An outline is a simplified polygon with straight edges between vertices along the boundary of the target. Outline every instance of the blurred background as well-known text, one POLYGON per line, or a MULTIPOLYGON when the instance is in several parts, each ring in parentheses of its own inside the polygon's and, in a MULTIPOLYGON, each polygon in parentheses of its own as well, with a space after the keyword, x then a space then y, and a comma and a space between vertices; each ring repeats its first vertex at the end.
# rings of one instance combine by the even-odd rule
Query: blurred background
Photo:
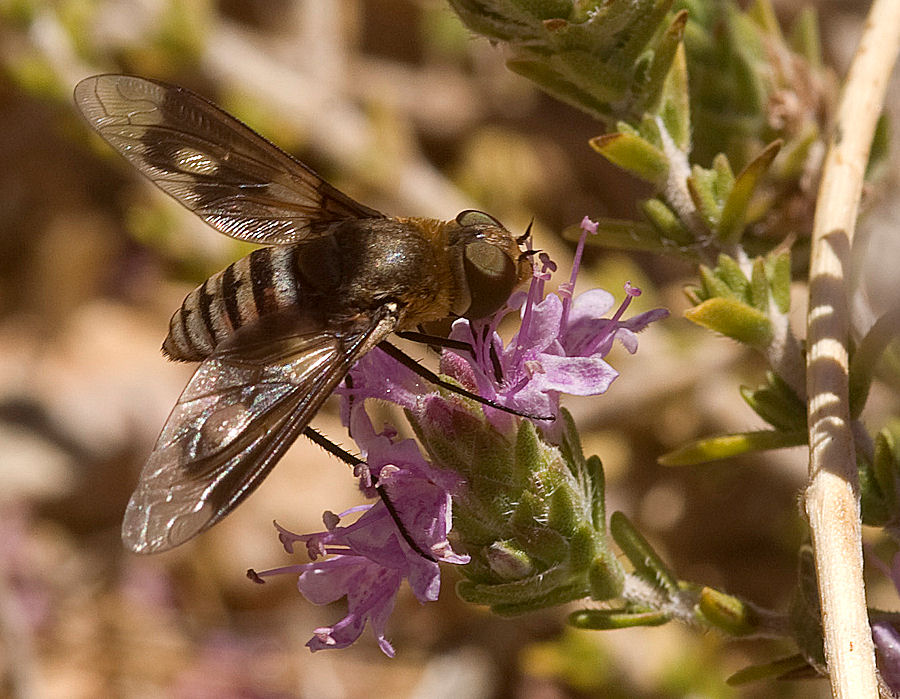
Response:
MULTIPOLYGON (((58 0, 0 0, 0 696, 29 697, 509 697, 828 696, 822 682, 727 688, 725 678, 742 667, 791 652, 771 644, 731 643, 674 625, 609 633, 565 631, 563 609, 503 621, 455 599, 453 571, 445 570, 441 601, 423 607, 404 589, 387 630, 398 657, 385 659, 367 630, 352 649, 312 654, 304 647, 314 628, 342 618, 343 606, 317 608, 301 598, 291 575, 252 585, 244 572, 295 563, 279 546, 272 519, 297 532, 320 530, 322 510, 340 511, 360 502, 347 468, 305 441, 298 442, 257 492, 222 524, 174 552, 145 558, 124 551, 119 536, 120 519, 143 462, 193 367, 165 362, 159 351, 171 314, 195 285, 250 249, 216 233, 153 187, 90 132, 73 107, 70 91, 79 79, 100 72, 127 72, 181 84, 202 93, 298 157, 352 197, 389 214, 451 218, 464 208, 483 208, 519 232, 534 218, 537 245, 551 253, 566 278, 572 248, 558 234, 587 215, 630 217, 641 186, 610 168, 586 143, 603 128, 587 116, 554 101, 505 68, 502 50, 469 34, 442 0, 58 0)), ((600 454, 607 471, 609 508, 625 510, 682 578, 714 585, 776 609, 786 609, 795 576, 795 551, 805 535, 796 502, 806 474, 804 449, 687 470, 664 469, 655 458, 688 439, 762 426, 738 396, 738 383, 759 384, 763 365, 731 343, 685 323, 682 287, 693 271, 670 260, 593 250, 580 284, 605 287, 621 298, 626 279, 645 289, 633 311, 667 306, 673 317, 644 334, 635 357, 618 347, 608 359, 622 374, 604 397, 568 403, 580 424, 586 452, 600 454)), ((855 45, 865 5, 841 2, 822 5, 823 42, 829 59, 842 73, 855 45)), ((342 442, 336 403, 323 409, 313 425, 342 442)), ((872 600, 897 607, 888 585, 874 588, 872 600)), ((896 219, 888 212, 872 218, 877 233, 896 219)))

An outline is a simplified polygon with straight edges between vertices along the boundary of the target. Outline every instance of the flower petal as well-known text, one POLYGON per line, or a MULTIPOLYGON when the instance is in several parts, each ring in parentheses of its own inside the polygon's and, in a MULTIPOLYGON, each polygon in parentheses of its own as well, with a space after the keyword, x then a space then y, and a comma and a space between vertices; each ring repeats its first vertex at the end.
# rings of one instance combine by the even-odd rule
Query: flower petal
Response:
POLYGON ((541 391, 555 391, 572 395, 595 395, 605 392, 614 379, 618 376, 618 372, 598 356, 588 357, 564 357, 552 355, 541 355, 540 362, 543 372, 534 376, 533 382, 539 386, 541 391))

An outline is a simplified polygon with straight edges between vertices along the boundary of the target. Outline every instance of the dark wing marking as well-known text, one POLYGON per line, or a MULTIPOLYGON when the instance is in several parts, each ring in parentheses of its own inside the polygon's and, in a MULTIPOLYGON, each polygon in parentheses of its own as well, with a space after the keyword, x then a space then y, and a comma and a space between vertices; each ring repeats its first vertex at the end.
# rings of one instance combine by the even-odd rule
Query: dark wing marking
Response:
POLYGON ((389 304, 364 323, 349 321, 336 329, 312 328, 271 344, 277 348, 270 356, 218 354, 205 360, 191 379, 166 422, 126 510, 122 528, 123 542, 137 553, 152 553, 174 548, 221 520, 255 489, 306 426, 356 360, 392 332, 397 322, 396 306, 389 304))
POLYGON ((326 233, 333 222, 355 218, 381 218, 384 214, 358 203, 321 179, 315 172, 213 104, 189 90, 148 79, 123 75, 98 75, 79 82, 74 91, 75 102, 91 126, 151 181, 222 233, 241 240, 262 244, 288 244, 326 233))

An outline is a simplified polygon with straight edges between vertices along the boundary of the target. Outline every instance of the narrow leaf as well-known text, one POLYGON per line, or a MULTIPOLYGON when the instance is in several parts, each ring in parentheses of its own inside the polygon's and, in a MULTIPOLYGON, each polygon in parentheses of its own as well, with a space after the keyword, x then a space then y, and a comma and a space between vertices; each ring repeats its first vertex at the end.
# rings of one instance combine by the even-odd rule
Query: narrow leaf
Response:
POLYGON ((882 429, 875 437, 873 468, 875 478, 885 498, 888 507, 892 510, 896 507, 897 497, 897 485, 900 480, 900 454, 898 454, 893 434, 887 429, 882 429))
POLYGON ((637 613, 620 610, 581 610, 571 614, 568 619, 568 623, 576 628, 592 630, 610 630, 641 626, 659 626, 668 622, 671 617, 664 612, 656 611, 637 613))
POLYGON ((595 557, 591 564, 588 575, 592 599, 602 601, 616 598, 620 595, 624 587, 625 577, 625 572, 617 556, 611 550, 603 550, 595 557))
POLYGON ((663 152, 642 138, 629 134, 618 132, 596 137, 590 140, 590 145, 598 152, 615 165, 654 185, 661 186, 665 181, 669 168, 668 161, 663 152))
POLYGON ((663 35, 654 53, 648 74, 647 94, 655 98, 653 103, 646 104, 647 111, 660 113, 673 139, 682 150, 686 150, 689 142, 689 118, 686 66, 682 42, 688 18, 688 10, 681 10, 675 16, 663 35), (675 124, 669 124, 667 117, 676 116, 675 124), (670 126, 678 127, 673 130, 670 126))
POLYGON ((730 686, 738 686, 762 680, 782 677, 791 672, 808 666, 807 662, 799 654, 769 663, 751 666, 743 669, 730 676, 726 681, 730 686))
POLYGON ((656 198, 651 198, 640 203, 642 211, 647 218, 659 233, 659 238, 664 245, 668 240, 674 246, 689 245, 695 242, 693 235, 686 229, 680 219, 664 202, 656 198))
POLYGON ((737 177, 731 192, 726 200, 722 210, 717 231, 718 239, 725 245, 733 245, 739 242, 743 233, 746 220, 746 216, 752 196, 763 176, 781 148, 782 141, 778 140, 768 145, 756 158, 745 167, 737 177))
POLYGON ((860 415, 866 403, 876 367, 887 348, 900 334, 900 306, 879 317, 859 343, 850 359, 849 372, 849 384, 850 416, 855 419, 860 415))
POLYGON ((704 301, 714 298, 732 298, 733 294, 732 290, 727 283, 715 274, 713 270, 702 264, 699 269, 699 273, 704 301))
POLYGON ((748 302, 755 308, 764 312, 768 309, 769 296, 768 291, 769 287, 765 267, 765 263, 763 258, 756 258, 753 263, 751 275, 748 302))
POLYGON ((592 523, 596 531, 601 535, 605 534, 606 530, 605 507, 605 477, 600 456, 593 455, 586 460, 586 470, 589 476, 591 485, 590 503, 592 507, 592 523))
POLYGON ((753 452, 799 446, 807 443, 807 435, 805 431, 784 432, 771 430, 773 431, 758 431, 730 434, 691 442, 658 458, 658 463, 665 466, 687 466, 725 459, 753 452))
POLYGON ((755 609, 738 598, 705 586, 700 592, 699 609, 710 623, 733 636, 745 636, 757 631, 759 624, 758 616, 755 609))
POLYGON ((704 222, 709 229, 713 230, 717 228, 721 213, 721 207, 715 197, 714 188, 717 174, 713 171, 704 169, 695 164, 692 169, 692 175, 688 177, 686 182, 689 193, 696 208, 702 217, 704 222))
POLYGON ((777 376, 769 373, 769 383, 754 390, 745 387, 741 387, 741 395, 751 408, 764 420, 781 431, 805 431, 807 427, 807 419, 806 406, 796 395, 790 387, 777 376))
POLYGON ((800 10, 792 28, 790 39, 790 44, 793 50, 803 56, 815 72, 822 67, 822 53, 817 10, 811 6, 804 6, 800 10))
POLYGON ((771 323, 767 315, 733 298, 710 298, 699 305, 685 312, 685 317, 697 324, 758 349, 765 349, 771 341, 773 334, 771 323))
POLYGON ((723 254, 719 255, 718 262, 715 272, 716 276, 722 280, 733 292, 732 296, 745 302, 749 303, 751 296, 749 292, 751 285, 744 272, 737 262, 732 258, 723 254))
POLYGON ((789 251, 766 257, 767 276, 772 297, 779 311, 786 314, 790 310, 791 264, 791 259, 789 251))
POLYGON ((676 593, 678 589, 678 583, 677 579, 650 545, 648 541, 636 530, 628 518, 621 512, 613 512, 610 521, 610 532, 613 538, 634 567, 634 574, 653 585, 668 595, 676 593))

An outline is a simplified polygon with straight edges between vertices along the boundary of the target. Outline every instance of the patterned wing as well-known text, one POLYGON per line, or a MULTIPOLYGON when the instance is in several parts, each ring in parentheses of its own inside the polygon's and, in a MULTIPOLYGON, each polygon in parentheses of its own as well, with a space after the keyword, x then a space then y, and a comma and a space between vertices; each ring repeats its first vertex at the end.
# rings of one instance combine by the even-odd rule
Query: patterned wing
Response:
POLYGON ((189 90, 148 79, 123 75, 99 75, 82 80, 75 88, 75 102, 89 123, 101 136, 155 184, 222 233, 241 240, 262 244, 288 244, 326 233, 333 222, 353 218, 382 218, 384 214, 358 203, 321 179, 316 173, 214 105, 189 90))
POLYGON ((306 426, 355 361, 388 335, 396 325, 396 308, 390 304, 364 323, 349 321, 337 329, 306 328, 294 331, 291 337, 272 338, 273 352, 263 357, 255 346, 248 353, 230 347, 203 362, 191 379, 166 422, 126 510, 122 530, 123 541, 133 552, 146 553, 165 551, 183 543, 221 520, 255 489, 306 426))

